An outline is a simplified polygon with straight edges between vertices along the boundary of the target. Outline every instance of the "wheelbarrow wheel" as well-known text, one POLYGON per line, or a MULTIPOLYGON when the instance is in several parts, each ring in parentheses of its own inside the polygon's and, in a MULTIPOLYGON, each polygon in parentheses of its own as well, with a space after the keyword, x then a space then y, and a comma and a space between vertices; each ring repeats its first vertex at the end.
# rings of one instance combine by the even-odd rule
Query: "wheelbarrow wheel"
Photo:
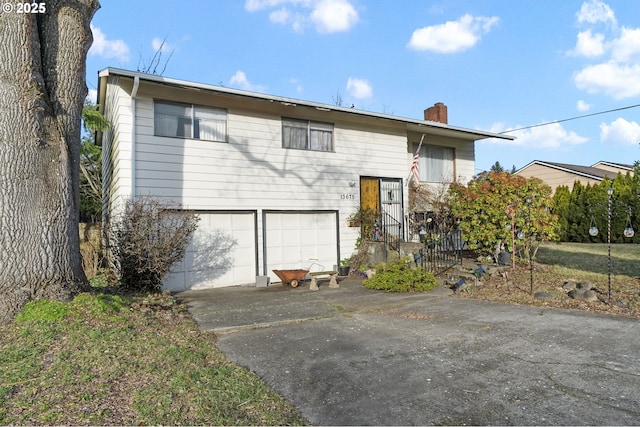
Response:
POLYGON ((299 282, 297 279, 292 279, 290 283, 291 287, 295 287, 294 288, 298 286, 299 282))

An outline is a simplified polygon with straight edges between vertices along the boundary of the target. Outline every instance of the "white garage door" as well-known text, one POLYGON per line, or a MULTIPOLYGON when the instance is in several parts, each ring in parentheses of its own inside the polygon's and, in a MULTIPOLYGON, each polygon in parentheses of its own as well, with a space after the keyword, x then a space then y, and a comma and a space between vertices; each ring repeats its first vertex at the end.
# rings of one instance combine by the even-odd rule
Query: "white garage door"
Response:
POLYGON ((255 214, 251 212, 216 213, 207 212, 199 214, 200 220, 183 261, 175 266, 172 272, 164 282, 164 289, 175 291, 229 286, 243 284, 255 283, 256 269, 256 253, 255 214))
POLYGON ((270 212, 265 215, 265 238, 267 274, 269 274, 273 283, 281 280, 271 271, 275 269, 306 269, 311 267, 311 271, 325 271, 332 270, 337 263, 338 252, 337 231, 337 216, 335 212, 288 213, 280 212, 276 213, 270 212))

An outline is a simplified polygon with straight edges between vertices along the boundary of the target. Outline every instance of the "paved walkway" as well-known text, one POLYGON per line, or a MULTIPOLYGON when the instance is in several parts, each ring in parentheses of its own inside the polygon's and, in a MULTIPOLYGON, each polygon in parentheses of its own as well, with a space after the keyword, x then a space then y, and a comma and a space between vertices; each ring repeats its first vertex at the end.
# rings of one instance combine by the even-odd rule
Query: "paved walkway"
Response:
POLYGON ((340 289, 330 289, 323 282, 319 292, 311 292, 306 284, 295 289, 278 285, 262 288, 239 287, 183 292, 177 296, 187 302, 192 314, 202 329, 217 332, 216 344, 229 359, 254 371, 270 386, 299 408, 310 423, 326 425, 640 425, 640 320, 570 311, 474 301, 451 297, 449 290, 441 289, 425 294, 390 294, 364 289, 358 281, 342 281, 340 289))

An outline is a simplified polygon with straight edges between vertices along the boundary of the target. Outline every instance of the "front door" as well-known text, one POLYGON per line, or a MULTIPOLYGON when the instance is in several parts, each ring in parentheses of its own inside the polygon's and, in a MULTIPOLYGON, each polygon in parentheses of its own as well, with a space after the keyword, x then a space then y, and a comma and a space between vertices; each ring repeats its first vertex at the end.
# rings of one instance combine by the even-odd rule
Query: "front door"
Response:
MULTIPOLYGON (((376 231, 380 232, 367 237, 375 240, 379 240, 375 237, 386 238, 391 238, 395 240, 404 240, 404 227, 402 179, 369 177, 360 177, 360 207, 362 211, 366 210, 375 212, 375 216, 374 220, 377 225, 372 231, 376 231)), ((362 229, 365 230, 370 229, 369 225, 362 229)))
POLYGON ((402 179, 388 179, 382 178, 380 181, 380 200, 382 223, 385 233, 395 241, 404 241, 403 224, 404 220, 403 212, 402 179))

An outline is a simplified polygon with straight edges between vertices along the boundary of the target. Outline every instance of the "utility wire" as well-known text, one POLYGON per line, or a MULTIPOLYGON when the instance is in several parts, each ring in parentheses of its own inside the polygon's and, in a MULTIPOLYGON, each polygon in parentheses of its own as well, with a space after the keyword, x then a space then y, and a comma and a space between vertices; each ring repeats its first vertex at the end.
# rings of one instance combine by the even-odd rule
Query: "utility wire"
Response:
POLYGON ((503 134, 538 127, 565 122, 578 119, 619 111, 634 108, 640 107, 640 104, 637 104, 629 106, 599 112, 568 118, 529 126, 513 129, 508 130, 498 133, 503 134))

